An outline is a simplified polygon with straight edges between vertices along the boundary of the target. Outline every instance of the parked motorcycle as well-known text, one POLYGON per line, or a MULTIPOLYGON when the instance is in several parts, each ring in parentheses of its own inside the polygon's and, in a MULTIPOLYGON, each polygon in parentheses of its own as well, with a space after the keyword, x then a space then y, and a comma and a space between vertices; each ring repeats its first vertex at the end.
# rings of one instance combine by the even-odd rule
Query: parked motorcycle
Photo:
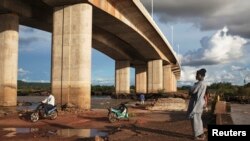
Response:
POLYGON ((111 123, 116 122, 118 120, 129 120, 128 111, 128 109, 126 105, 122 103, 123 104, 120 104, 118 108, 117 108, 112 107, 108 108, 109 113, 108 111, 108 118, 111 123))
POLYGON ((44 103, 40 103, 35 110, 31 113, 30 118, 31 121, 33 122, 37 122, 39 119, 44 118, 50 119, 53 120, 57 118, 58 114, 57 108, 56 105, 48 111, 48 114, 45 113, 44 103))

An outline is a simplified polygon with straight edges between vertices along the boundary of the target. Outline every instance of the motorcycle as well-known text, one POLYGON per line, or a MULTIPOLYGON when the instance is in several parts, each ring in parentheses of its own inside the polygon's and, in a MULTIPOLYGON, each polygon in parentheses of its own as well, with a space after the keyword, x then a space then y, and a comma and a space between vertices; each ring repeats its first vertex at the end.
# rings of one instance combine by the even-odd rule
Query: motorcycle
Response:
POLYGON ((45 113, 44 103, 40 103, 35 110, 31 113, 30 118, 31 121, 33 122, 37 122, 39 119, 44 118, 50 119, 53 120, 57 118, 58 114, 58 113, 56 105, 51 108, 48 112, 48 114, 45 113))
POLYGON ((108 118, 111 123, 116 122, 118 120, 124 120, 122 119, 127 120, 129 120, 128 109, 126 105, 124 104, 120 104, 118 108, 116 108, 112 107, 108 108, 108 118))

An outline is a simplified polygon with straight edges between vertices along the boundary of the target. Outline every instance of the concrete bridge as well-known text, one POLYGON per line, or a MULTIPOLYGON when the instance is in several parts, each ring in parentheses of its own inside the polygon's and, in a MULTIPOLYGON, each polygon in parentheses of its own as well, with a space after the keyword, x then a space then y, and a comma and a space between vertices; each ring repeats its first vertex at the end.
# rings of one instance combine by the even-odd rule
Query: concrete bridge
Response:
POLYGON ((17 93, 18 31, 19 24, 47 31, 52 33, 52 60, 51 73, 52 92, 55 96, 58 104, 73 103, 84 109, 90 109, 91 73, 91 48, 93 47, 115 60, 115 89, 117 94, 126 93, 130 93, 129 68, 134 66, 136 73, 136 93, 157 93, 160 91, 171 92, 176 91, 176 82, 180 75, 180 66, 171 46, 152 19, 139 0, 1 0, 0 3, 0 106, 16 106, 17 93))

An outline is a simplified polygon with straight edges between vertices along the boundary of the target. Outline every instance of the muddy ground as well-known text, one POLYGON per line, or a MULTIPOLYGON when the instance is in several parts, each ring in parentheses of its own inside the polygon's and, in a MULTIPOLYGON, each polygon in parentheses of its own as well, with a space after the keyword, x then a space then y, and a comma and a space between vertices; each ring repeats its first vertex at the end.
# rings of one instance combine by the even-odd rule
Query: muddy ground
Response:
MULTIPOLYGON (((192 131, 190 121, 186 119, 186 115, 184 111, 175 112, 159 111, 149 111, 142 108, 137 108, 129 108, 130 117, 130 121, 119 121, 114 123, 110 123, 107 117, 108 111, 105 109, 96 109, 88 111, 84 111, 79 113, 73 112, 66 112, 60 111, 57 119, 55 120, 42 119, 35 123, 30 122, 26 116, 19 117, 18 113, 6 114, 0 117, 0 137, 1 141, 9 140, 18 141, 27 140, 45 141, 49 140, 53 141, 58 140, 95 140, 102 141, 100 140, 119 141, 164 141, 186 141, 193 140, 192 131)), ((204 121, 205 129, 208 122, 212 122, 213 118, 210 114, 206 113, 204 115, 204 121)))

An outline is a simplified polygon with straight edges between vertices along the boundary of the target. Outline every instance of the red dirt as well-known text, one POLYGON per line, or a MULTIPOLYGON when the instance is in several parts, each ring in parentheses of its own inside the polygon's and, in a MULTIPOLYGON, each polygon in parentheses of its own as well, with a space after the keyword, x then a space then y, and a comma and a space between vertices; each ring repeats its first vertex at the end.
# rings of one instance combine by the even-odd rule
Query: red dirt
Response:
MULTIPOLYGON (((108 133, 108 137, 101 137, 105 140, 109 140, 112 141, 116 140, 123 141, 121 140, 138 141, 142 140, 144 141, 148 141, 152 140, 157 141, 179 141, 177 140, 184 141, 192 140, 192 133, 190 121, 185 119, 185 112, 152 112, 144 110, 136 109, 129 109, 130 112, 133 113, 129 121, 119 121, 115 123, 109 123, 107 116, 107 110, 98 110, 86 111, 81 113, 75 114, 64 112, 59 112, 59 117, 55 120, 41 119, 36 124, 24 119, 20 119, 17 114, 13 114, 5 116, 0 119, 0 139, 3 140, 42 140, 76 140, 80 138, 76 136, 67 137, 63 137, 56 134, 56 131, 62 129, 99 129, 104 130, 108 133), (38 131, 24 134, 19 133, 12 137, 5 137, 10 131, 1 130, 1 128, 11 128, 9 127, 20 128, 38 128, 38 131)), ((84 139, 82 140, 96 140, 93 136, 92 138, 84 139)))

